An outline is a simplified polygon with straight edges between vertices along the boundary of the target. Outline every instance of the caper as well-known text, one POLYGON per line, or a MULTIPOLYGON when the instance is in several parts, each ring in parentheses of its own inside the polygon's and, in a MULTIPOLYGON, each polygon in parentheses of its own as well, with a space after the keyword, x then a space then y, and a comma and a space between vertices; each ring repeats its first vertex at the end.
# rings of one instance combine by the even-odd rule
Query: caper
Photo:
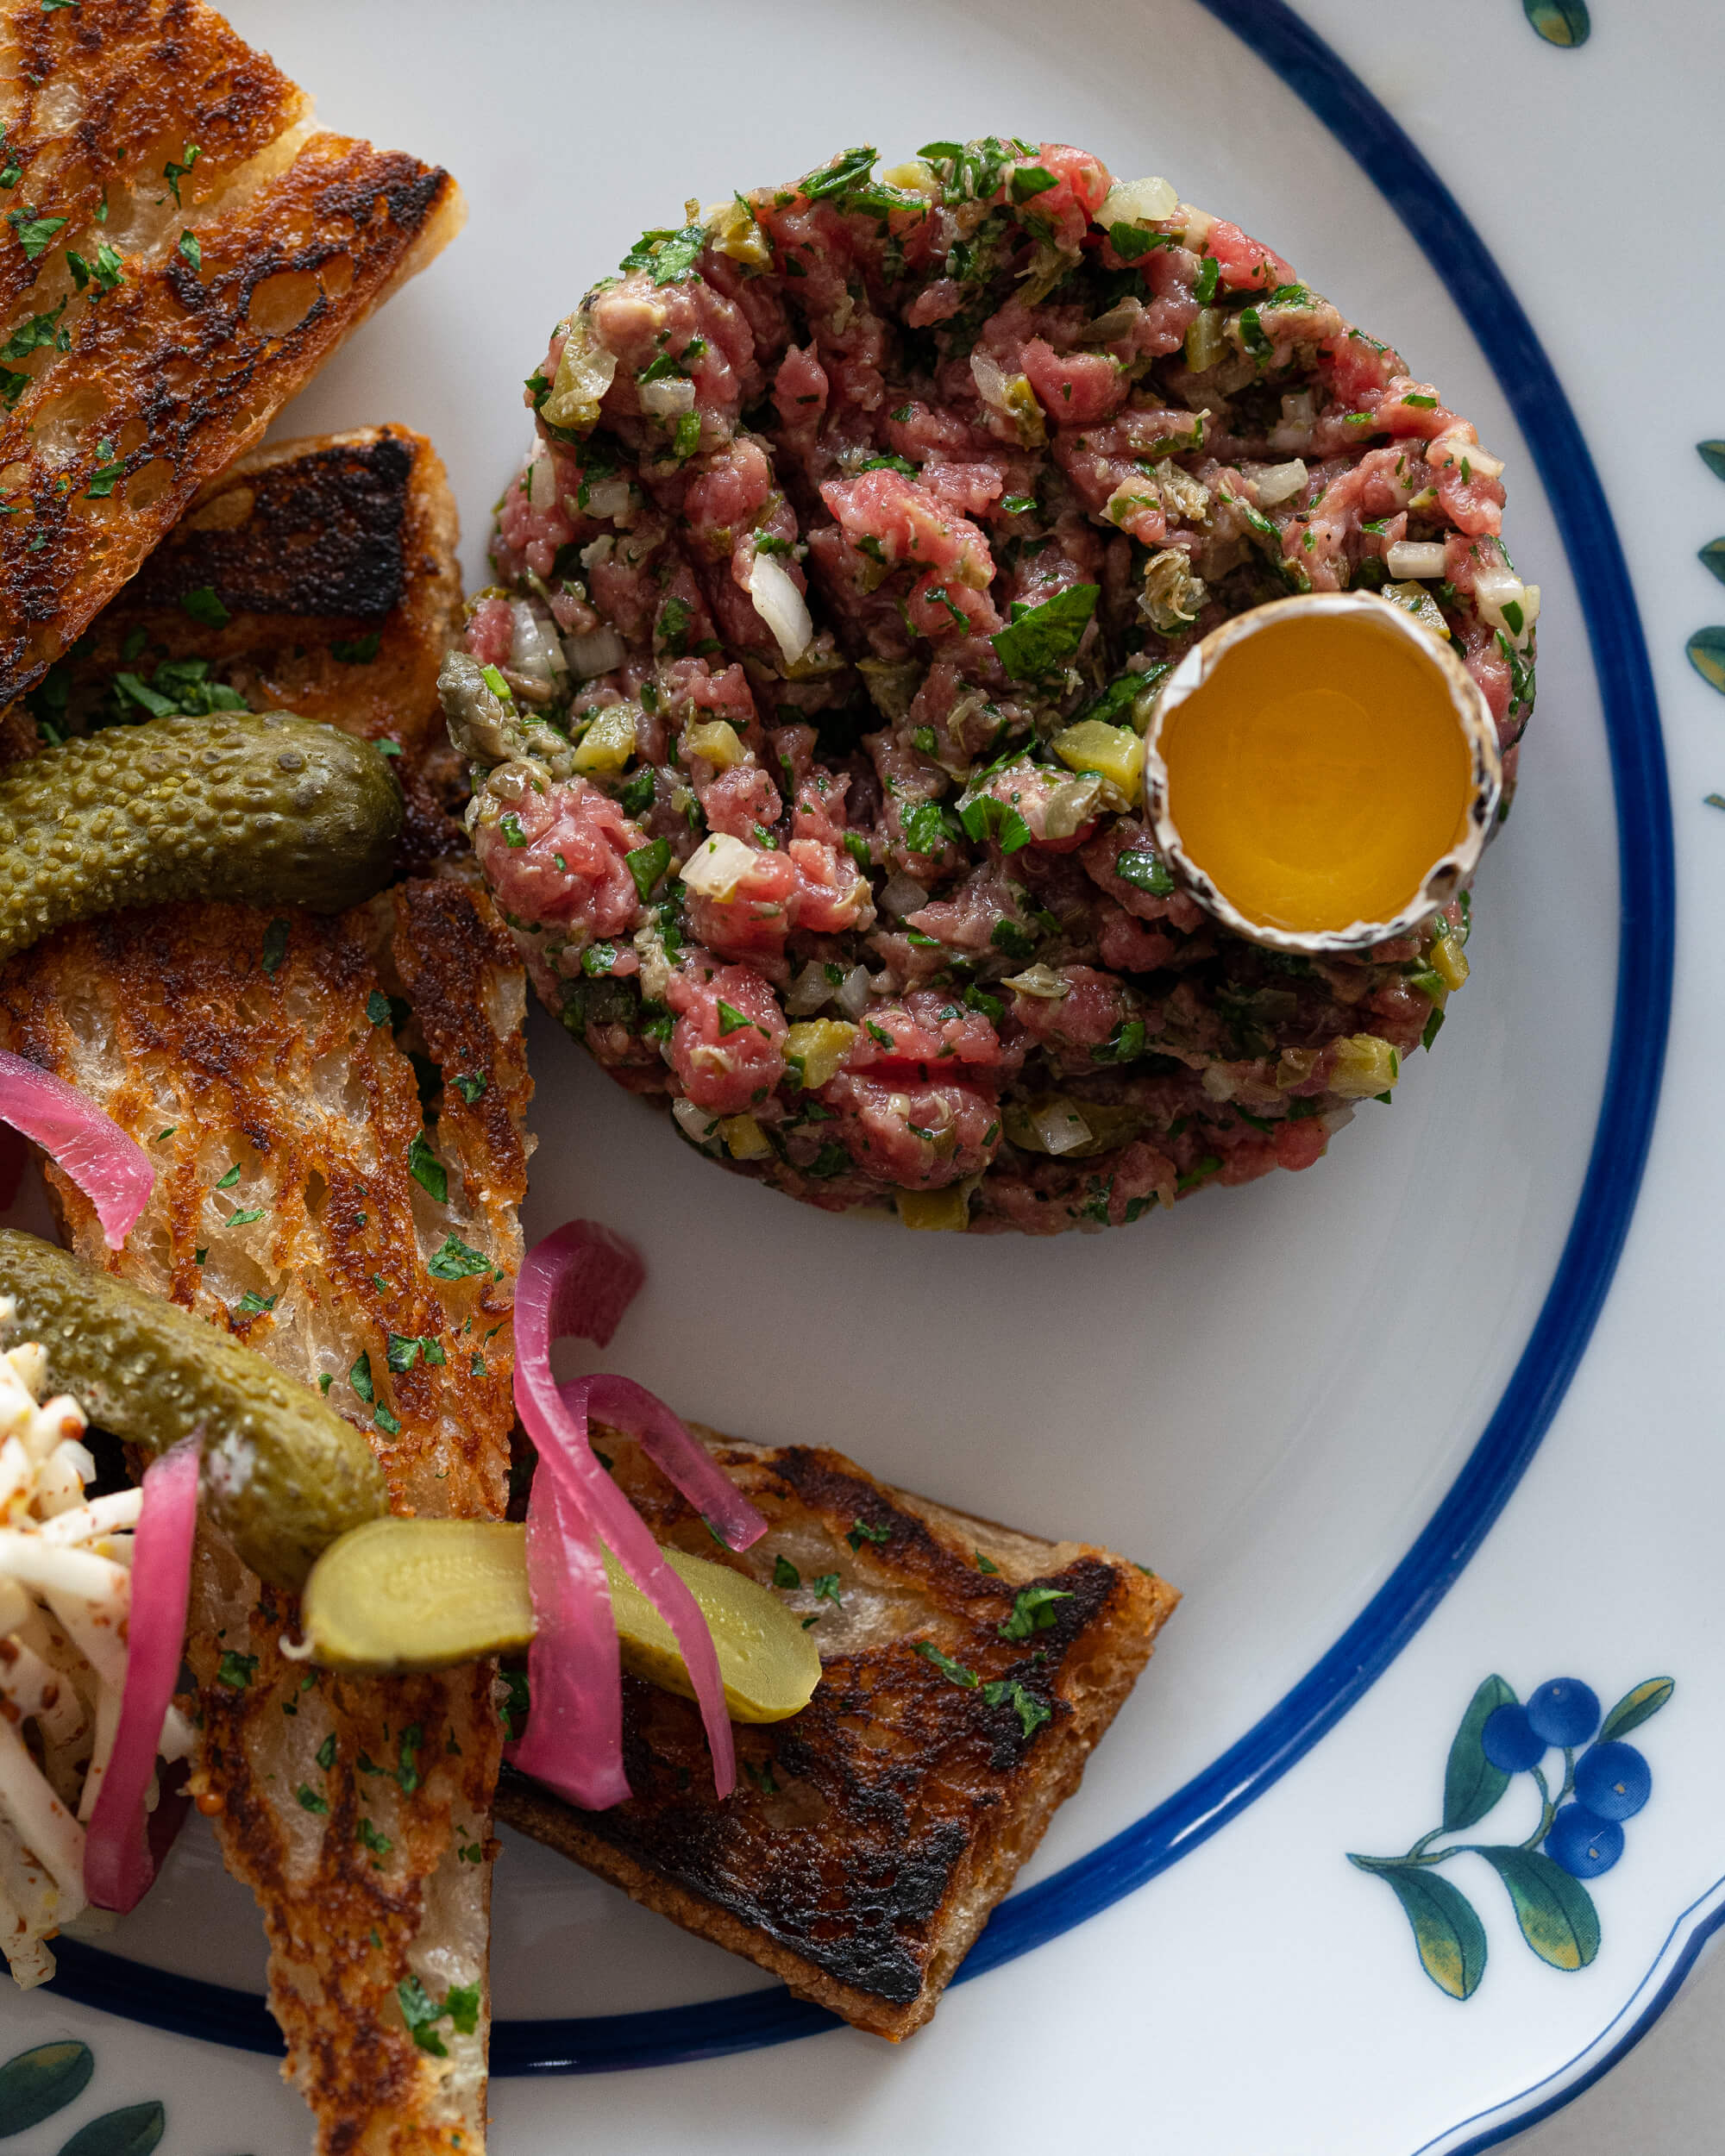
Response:
MULTIPOLYGON (((524 1530, 511 1523, 390 1518, 363 1525, 332 1545, 317 1562, 305 1589, 301 1614, 315 1660, 327 1667, 374 1673, 434 1669, 528 1646, 536 1631, 526 1572, 524 1530)), ((805 1708, 820 1678, 820 1655, 799 1620, 771 1590, 730 1567, 666 1548, 664 1557, 693 1596, 714 1639, 729 1713, 740 1722, 783 1720, 805 1708)), ((693 1698, 694 1691, 669 1625, 606 1552, 605 1564, 624 1669, 662 1688, 693 1698)))
POLYGON ((388 881, 403 816, 402 798, 386 758, 373 745, 293 714, 222 712, 205 717, 169 716, 68 741, 0 772, 0 961, 66 924, 122 908, 190 899, 305 906, 317 912, 339 912, 366 899, 388 881))
POLYGON ((361 1432, 251 1349, 160 1299, 21 1232, 0 1228, 0 1291, 12 1300, 12 1315, 0 1318, 0 1347, 37 1341, 47 1352, 50 1382, 78 1398, 93 1421, 128 1442, 160 1452, 202 1426, 204 1441, 200 1503, 245 1563, 267 1580, 287 1588, 300 1587, 319 1551, 336 1538, 387 1510, 383 1473, 361 1432))

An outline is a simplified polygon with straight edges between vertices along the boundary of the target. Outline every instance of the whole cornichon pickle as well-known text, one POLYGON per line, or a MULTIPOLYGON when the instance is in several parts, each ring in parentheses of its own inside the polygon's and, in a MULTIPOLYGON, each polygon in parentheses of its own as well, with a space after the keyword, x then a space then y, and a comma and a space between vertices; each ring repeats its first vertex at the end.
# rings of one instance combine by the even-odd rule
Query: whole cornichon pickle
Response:
POLYGON ((37 1341, 47 1353, 50 1383, 78 1398, 93 1422, 127 1441, 160 1453, 201 1426, 204 1436, 199 1502, 244 1562, 268 1582, 298 1590, 319 1553, 337 1537, 388 1512, 383 1473, 361 1432, 252 1350, 167 1302, 23 1232, 0 1228, 0 1293, 13 1301, 11 1315, 0 1315, 0 1349, 37 1341))
POLYGON ((295 905, 332 912, 361 902, 388 881, 403 815, 401 793, 381 751, 329 725, 285 713, 222 712, 205 717, 176 715, 104 730, 47 749, 0 773, 0 962, 66 923, 118 909, 187 899, 295 905))

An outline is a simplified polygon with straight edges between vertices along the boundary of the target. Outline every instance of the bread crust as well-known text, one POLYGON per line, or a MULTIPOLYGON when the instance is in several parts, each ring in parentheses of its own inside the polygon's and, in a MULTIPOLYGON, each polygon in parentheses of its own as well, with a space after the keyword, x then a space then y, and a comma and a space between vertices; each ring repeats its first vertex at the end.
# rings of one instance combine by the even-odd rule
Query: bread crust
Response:
POLYGON ((8 197, 17 217, 0 237, 0 342, 10 353, 0 385, 0 707, 32 686, 131 576, 204 485, 257 440, 279 409, 395 285, 428 262, 461 225, 465 208, 452 177, 411 157, 312 127, 306 96, 198 0, 92 0, 46 12, 33 0, 0 0, 0 39, 17 53, 4 154, 20 173, 8 197))
MULTIPOLYGON (((770 1532, 750 1552, 722 1559, 770 1583, 777 1557, 793 1563, 805 1585, 786 1599, 816 1617, 825 1672, 811 1705, 788 1723, 736 1730, 742 1782, 723 1806, 714 1800, 698 1716, 690 1703, 625 1679, 625 1756, 633 1796, 611 1812, 586 1814, 507 1769, 499 1789, 498 1818, 576 1860, 689 1930, 743 1955, 855 2026, 897 2041, 920 2027, 1061 1803, 1076 1790, 1088 1754, 1124 1702, 1179 1596, 1171 1586, 1125 1558, 1085 1544, 1049 1544, 881 1483, 843 1455, 811 1448, 762 1448, 701 1432, 711 1450, 768 1517, 770 1532), (1013 1641, 1000 1633, 1026 1586, 1054 1589, 1046 1626, 1013 1641), (921 1640, 979 1682, 969 1686, 915 1651, 921 1640), (1027 1716, 986 1688, 1022 1685, 1027 1716), (838 1605, 807 1589, 834 1572, 838 1605)), ((657 1537, 710 1557, 718 1555, 700 1521, 628 1438, 609 1432, 598 1440, 657 1537)))

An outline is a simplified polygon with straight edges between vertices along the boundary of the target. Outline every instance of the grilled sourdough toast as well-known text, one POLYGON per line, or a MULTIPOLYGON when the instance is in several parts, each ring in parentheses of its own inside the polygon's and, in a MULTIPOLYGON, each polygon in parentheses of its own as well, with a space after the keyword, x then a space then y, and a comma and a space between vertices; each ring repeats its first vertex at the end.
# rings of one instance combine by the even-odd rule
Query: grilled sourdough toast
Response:
POLYGON ((203 490, 135 579, 0 726, 0 758, 33 753, 41 743, 168 711, 238 701, 256 710, 285 709, 392 746, 406 802, 401 867, 413 874, 467 851, 459 818, 466 769, 447 740, 435 683, 443 655, 460 630, 461 600, 456 513, 442 461, 427 439, 399 426, 386 425, 254 448, 203 490))
MULTIPOLYGON (((511 940, 481 893, 448 879, 406 883, 354 913, 331 919, 207 905, 116 915, 63 932, 18 957, 0 978, 0 1034, 9 1047, 74 1083, 144 1144, 159 1173, 151 1203, 121 1254, 107 1251, 89 1204, 56 1170, 48 1171, 72 1249, 241 1337, 362 1427, 379 1453, 396 1511, 495 1518, 505 1512, 511 1423, 510 1306, 522 1245, 516 1212, 525 1187, 524 987, 511 940)), ((207 1536, 199 1541, 188 1645, 202 1736, 193 1785, 206 1796, 228 1868, 254 1888, 269 1937, 271 2006, 288 2040, 288 2073, 310 2103, 327 2156, 484 2150, 492 1803, 501 1739, 490 1664, 398 1679, 346 1679, 283 1657, 298 1612, 207 1536)))
POLYGON ((280 407, 395 285, 428 262, 461 227, 460 190, 444 171, 314 126, 308 97, 198 0, 90 0, 45 9, 39 0, 0 0, 0 708, 38 680, 136 570, 204 485, 255 442, 280 407))
POLYGON ((786 1723, 736 1727, 740 1784, 723 1805, 714 1799, 698 1711, 691 1702, 625 1677, 624 1756, 631 1797, 606 1813, 586 1813, 506 1768, 499 1793, 498 1818, 580 1862, 691 1931, 743 1954, 859 2028, 898 2040, 920 2026, 1061 1803, 1076 1790, 1088 1755, 1125 1700, 1179 1596, 1167 1583, 1129 1561, 1089 1545, 1042 1541, 883 1485, 841 1454, 807 1447, 767 1448, 699 1432, 715 1457, 768 1520, 768 1533, 741 1556, 717 1549, 704 1523, 628 1437, 603 1431, 596 1441, 659 1539, 752 1574, 811 1621, 825 1668, 811 1704, 786 1723))

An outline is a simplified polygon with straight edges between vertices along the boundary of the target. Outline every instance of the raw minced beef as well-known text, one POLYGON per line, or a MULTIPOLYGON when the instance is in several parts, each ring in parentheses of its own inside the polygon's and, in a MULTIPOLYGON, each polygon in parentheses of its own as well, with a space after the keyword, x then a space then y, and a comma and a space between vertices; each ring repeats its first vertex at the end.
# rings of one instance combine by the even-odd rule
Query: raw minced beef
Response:
POLYGON ((879 178, 869 149, 647 235, 561 324, 527 388, 537 423, 531 458, 502 500, 492 550, 499 585, 475 600, 444 685, 453 729, 482 774, 471 812, 475 849, 550 1008, 629 1090, 668 1100, 685 1138, 742 1171, 831 1210, 897 1198, 907 1219, 1040 1232, 1121 1223, 1196 1187, 1311 1165, 1355 1098, 1387 1090, 1465 973, 1465 899, 1414 937, 1350 960, 1293 961, 1225 932, 1168 874, 1141 818, 1141 736, 1160 679, 1191 642, 1231 613, 1291 592, 1371 588, 1452 638, 1497 719, 1508 780, 1533 702, 1532 600, 1501 545, 1502 466, 1394 351, 1351 327, 1270 249, 1151 180, 1117 187, 1099 160, 1068 146, 993 140, 938 146, 879 178))

